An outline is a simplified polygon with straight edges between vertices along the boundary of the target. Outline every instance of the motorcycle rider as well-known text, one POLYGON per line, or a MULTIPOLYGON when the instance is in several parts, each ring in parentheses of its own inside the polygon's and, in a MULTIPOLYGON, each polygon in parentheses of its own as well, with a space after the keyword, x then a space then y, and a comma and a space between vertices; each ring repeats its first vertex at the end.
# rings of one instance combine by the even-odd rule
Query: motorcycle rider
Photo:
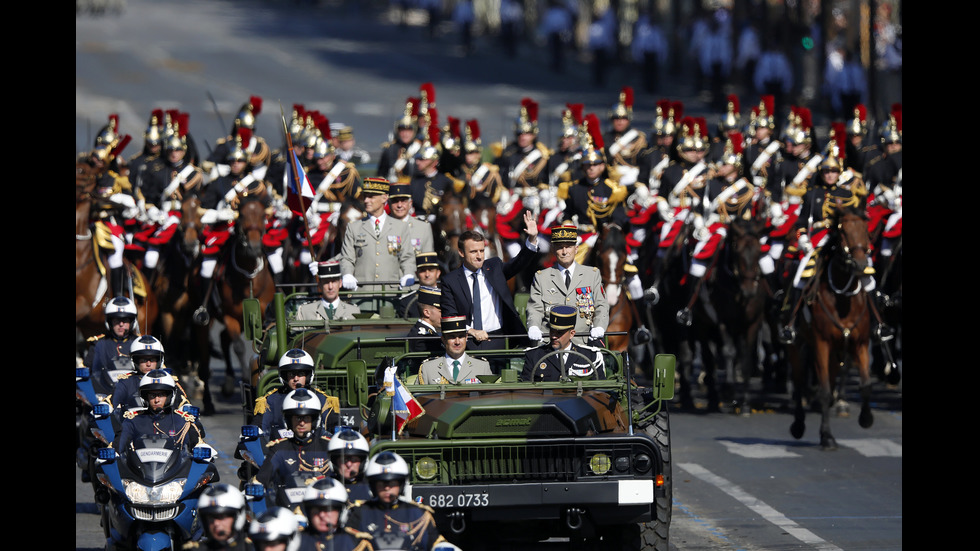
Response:
POLYGON ((105 307, 105 316, 108 333, 89 339, 95 342, 88 351, 83 363, 90 368, 94 388, 97 393, 107 395, 112 394, 115 384, 108 373, 113 370, 129 370, 131 363, 129 356, 131 345, 138 335, 136 329, 137 309, 135 304, 130 298, 123 296, 116 296, 105 307))
POLYGON ((423 550, 430 551, 447 540, 439 533, 431 507, 414 502, 401 496, 409 474, 409 467, 403 458, 391 451, 383 451, 370 458, 365 469, 365 473, 373 498, 348 508, 343 525, 352 529, 372 533, 374 547, 418 551, 423 550))
POLYGON ((323 405, 321 424, 328 428, 336 424, 339 419, 339 400, 313 387, 315 365, 312 357, 302 349, 290 349, 280 359, 278 365, 279 378, 283 386, 269 392, 256 400, 252 424, 261 428, 264 435, 273 440, 289 437, 288 428, 282 416, 282 404, 288 393, 299 388, 305 388, 316 394, 323 405))
POLYGON ((198 540, 186 543, 182 549, 198 549, 223 550, 240 549, 250 551, 254 548, 247 536, 246 520, 246 501, 241 491, 225 483, 217 483, 209 486, 203 491, 198 502, 198 514, 203 532, 198 540))
POLYGON ((134 439, 140 436, 166 436, 189 451, 202 442, 202 432, 196 421, 196 417, 182 410, 175 410, 174 405, 177 393, 177 385, 172 375, 163 369, 156 369, 143 376, 140 384, 139 395, 146 405, 146 410, 131 410, 124 413, 120 435, 114 444, 117 454, 130 447, 134 439))
POLYGON ((256 551, 298 551, 300 544, 299 524, 295 515, 287 509, 280 507, 273 507, 261 514, 250 523, 249 534, 256 551))
POLYGON ((351 505, 365 501, 371 498, 371 492, 364 477, 365 473, 364 468, 369 452, 369 444, 366 437, 349 427, 342 427, 331 438, 328 448, 333 469, 333 477, 344 485, 348 495, 346 502, 351 505))
POLYGON ((322 411, 321 401, 313 391, 305 388, 299 388, 289 392, 284 398, 282 406, 282 417, 287 426, 292 432, 291 436, 271 441, 266 446, 266 458, 255 477, 257 481, 265 486, 270 497, 277 496, 279 487, 287 483, 295 472, 306 473, 310 481, 330 475, 331 467, 328 450, 329 438, 322 430, 321 415, 322 411))
POLYGON ((341 482, 333 478, 326 478, 316 482, 307 488, 302 505, 303 512, 308 520, 308 525, 301 535, 300 551, 318 551, 324 549, 330 549, 336 551, 364 551, 373 550, 369 534, 340 526, 339 519, 347 504, 347 492, 341 482))

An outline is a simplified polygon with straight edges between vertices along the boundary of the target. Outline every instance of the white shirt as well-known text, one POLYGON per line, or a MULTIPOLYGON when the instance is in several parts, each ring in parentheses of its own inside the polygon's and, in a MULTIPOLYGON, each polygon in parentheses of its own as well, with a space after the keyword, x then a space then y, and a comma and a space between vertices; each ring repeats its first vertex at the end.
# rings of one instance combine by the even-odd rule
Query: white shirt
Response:
POLYGON ((570 282, 574 277, 574 271, 576 264, 574 261, 567 269, 557 265, 558 269, 559 269, 562 281, 564 281, 566 271, 569 275, 570 282))
MULTIPOLYGON (((502 326, 499 315, 497 314, 500 310, 500 301, 498 296, 488 285, 482 269, 474 273, 464 266, 464 271, 468 284, 468 288, 472 289, 473 273, 478 274, 477 278, 480 291, 480 300, 482 319, 482 330, 489 332, 499 330, 502 326)), ((472 323, 466 327, 473 328, 472 323)))
MULTIPOLYGON (((460 370, 461 372, 467 358, 465 351, 459 358, 453 358, 447 355, 445 357, 445 364, 450 374, 452 374, 453 366, 453 361, 459 361, 460 370)), ((452 382, 457 382, 456 380, 452 382)))

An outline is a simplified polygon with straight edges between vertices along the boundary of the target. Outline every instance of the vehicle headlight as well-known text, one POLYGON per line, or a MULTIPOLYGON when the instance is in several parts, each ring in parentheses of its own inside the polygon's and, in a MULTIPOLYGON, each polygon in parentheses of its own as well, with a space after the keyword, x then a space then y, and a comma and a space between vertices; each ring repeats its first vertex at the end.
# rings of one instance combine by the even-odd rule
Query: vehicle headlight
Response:
POLYGON ((639 454, 634 457, 634 467, 638 473, 644 473, 650 469, 652 465, 651 458, 646 454, 639 454))
POLYGON ((159 486, 146 486, 131 480, 124 480, 125 492, 128 499, 135 504, 167 504, 176 503, 182 495, 184 486, 186 482, 186 478, 180 478, 159 486))
POLYGON ((618 472, 624 473, 628 471, 630 467, 630 457, 626 456, 618 456, 615 460, 615 467, 618 472))
POLYGON ((421 479, 430 480, 438 474, 438 464, 435 459, 428 457, 424 457, 416 462, 415 469, 416 473, 421 479))
POLYGON ((597 475, 603 475, 609 472, 612 464, 610 457, 604 453, 597 453, 591 457, 589 461, 589 466, 592 472, 597 475))

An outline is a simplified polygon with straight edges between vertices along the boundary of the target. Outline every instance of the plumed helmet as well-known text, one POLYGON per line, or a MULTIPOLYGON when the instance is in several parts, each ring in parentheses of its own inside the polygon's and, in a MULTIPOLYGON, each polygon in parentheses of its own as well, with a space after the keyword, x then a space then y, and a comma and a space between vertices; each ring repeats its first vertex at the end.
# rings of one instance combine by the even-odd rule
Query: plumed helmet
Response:
POLYGON ((249 527, 249 537, 254 542, 270 543, 275 542, 287 542, 287 551, 297 551, 300 545, 299 524, 295 515, 287 509, 277 506, 270 508, 252 521, 249 527))
POLYGON ((139 396, 143 399, 146 404, 150 404, 146 393, 153 391, 162 391, 168 393, 165 405, 165 407, 172 407, 173 405, 176 393, 176 382, 172 375, 167 371, 163 369, 154 369, 145 374, 140 380, 139 391, 139 396))
POLYGON ((135 324, 137 316, 137 308, 134 302, 130 298, 123 296, 116 296, 104 308, 106 324, 107 329, 111 330, 113 319, 120 318, 124 318, 130 320, 131 326, 135 324))
POLYGON ((188 149, 187 138, 189 114, 171 110, 165 117, 165 127, 163 141, 163 149, 167 151, 181 150, 185 151, 188 149))
MULTIPOLYGON (((202 493, 198 503, 198 515, 203 518, 212 515, 234 515, 234 531, 240 531, 245 527, 246 517, 246 504, 244 496, 240 490, 226 483, 216 483, 208 486, 202 493)), ((202 522, 206 529, 207 523, 202 522)))
POLYGON ((862 104, 857 104, 854 109, 852 118, 847 122, 846 129, 846 133, 849 135, 864 136, 868 133, 867 111, 866 106, 862 104))
POLYGON ((316 118, 316 139, 313 146, 314 151, 313 156, 316 159, 324 158, 335 153, 336 149, 332 141, 333 137, 329 120, 324 115, 316 118))
POLYGON ((732 131, 727 134, 726 142, 724 148, 720 161, 721 164, 732 165, 740 169, 742 167, 744 144, 744 137, 739 131, 732 131))
POLYGON ((287 371, 308 371, 306 387, 312 387, 315 371, 315 363, 311 355, 302 349, 290 349, 281 357, 278 363, 279 378, 284 387, 288 384, 282 374, 287 371))
POLYGON ((242 128, 246 128, 254 131, 255 128, 256 118, 262 111, 263 99, 259 96, 253 96, 241 106, 235 117, 232 134, 234 134, 234 129, 242 128))
POLYGON ((409 97, 406 101, 403 114, 396 123, 396 130, 407 129, 415 130, 417 124, 419 112, 420 98, 416 97, 409 97))
POLYGON ((685 117, 681 122, 681 130, 679 139, 676 146, 679 151, 685 150, 704 151, 708 150, 709 144, 706 133, 706 121, 700 117, 685 117))
POLYGON ((786 131, 785 140, 797 145, 804 144, 810 144, 812 141, 812 121, 810 109, 803 107, 796 107, 790 111, 793 123, 787 127, 786 131))
POLYGON ((631 86, 626 86, 621 89, 617 103, 612 108, 610 112, 610 119, 624 118, 627 119, 632 120, 634 97, 634 92, 631 86))
POLYGON ((465 127, 463 146, 464 152, 468 153, 473 152, 482 152, 482 143, 480 129, 477 119, 467 120, 465 127))
POLYGON ((369 453, 369 445, 367 439, 360 433, 348 427, 344 427, 337 431, 331 439, 328 445, 328 450, 332 460, 341 458, 350 455, 359 456, 366 458, 369 453))
POLYGON ((844 161, 846 154, 846 138, 847 130, 843 122, 834 122, 831 126, 828 143, 824 153, 824 157, 819 166, 821 170, 826 169, 830 170, 835 169, 841 172, 844 170, 844 161))
POLYGON ((538 135, 538 114, 539 104, 530 98, 526 97, 521 99, 521 105, 518 117, 515 123, 515 134, 523 134, 528 133, 538 135))
POLYGON ((306 114, 306 110, 303 104, 293 104, 293 105, 289 127, 290 136, 294 144, 302 144, 302 141, 305 128, 306 114))
POLYGON ((143 335, 136 339, 130 346, 130 358, 133 365, 134 372, 139 372, 138 365, 141 359, 146 358, 155 359, 158 367, 162 368, 164 360, 164 348, 161 342, 156 338, 151 335, 143 335))
POLYGON ((302 505, 304 514, 309 518, 311 515, 309 508, 314 507, 319 507, 341 509, 346 506, 348 499, 348 493, 343 483, 336 479, 331 477, 326 477, 315 482, 307 488, 304 494, 302 505))
POLYGON ((770 95, 762 95, 760 101, 753 109, 753 114, 756 127, 766 127, 770 129, 775 129, 774 96, 770 95))
POLYGON ((457 154, 462 151, 462 137, 460 119, 453 117, 447 117, 447 124, 442 128, 441 135, 441 146, 443 151, 449 151, 457 154))
POLYGON ((228 152, 225 159, 228 164, 238 161, 248 163, 250 158, 249 148, 252 138, 252 131, 250 128, 242 127, 237 129, 234 141, 229 144, 228 152))
MULTIPOLYGON (((293 416, 299 416, 312 415, 312 423, 311 432, 315 432, 319 426, 322 404, 314 392, 305 388, 300 388, 291 391, 285 396, 282 406, 282 410, 283 420, 286 426, 291 428, 290 418, 293 416)), ((303 437, 306 435, 298 435, 303 437)))
POLYGON ((741 120, 739 98, 734 94, 727 95, 726 111, 722 116, 719 122, 719 131, 723 134, 740 128, 741 120))
POLYGON ((100 129, 96 136, 94 143, 95 147, 104 146, 108 146, 110 149, 117 142, 120 137, 119 130, 119 115, 114 113, 109 115, 107 124, 100 129))
POLYGON ((582 134, 583 140, 582 146, 583 152, 581 159, 581 165, 588 165, 605 163, 604 148, 604 141, 602 135, 598 117, 593 112, 585 116, 583 123, 583 130, 582 134))
POLYGON ((583 121, 583 116, 584 104, 579 103, 571 104, 566 103, 566 107, 562 112, 562 122, 563 128, 562 137, 578 137, 580 132, 583 121))
POLYGON ((883 127, 881 131, 881 140, 883 144, 902 144, 902 104, 896 103, 891 106, 888 120, 883 127))
POLYGON ((164 111, 161 109, 155 109, 152 112, 146 129, 143 136, 145 144, 150 145, 161 145, 163 140, 164 132, 164 111))
POLYGON ((365 469, 365 477, 369 481, 372 493, 374 492, 374 482, 381 480, 393 480, 406 481, 409 475, 409 468, 405 460, 395 453, 390 451, 384 451, 375 455, 369 459, 365 469))
POLYGON ((428 126, 424 136, 423 142, 421 146, 414 156, 415 160, 422 160, 439 159, 441 154, 439 137, 440 131, 436 123, 432 121, 428 126))

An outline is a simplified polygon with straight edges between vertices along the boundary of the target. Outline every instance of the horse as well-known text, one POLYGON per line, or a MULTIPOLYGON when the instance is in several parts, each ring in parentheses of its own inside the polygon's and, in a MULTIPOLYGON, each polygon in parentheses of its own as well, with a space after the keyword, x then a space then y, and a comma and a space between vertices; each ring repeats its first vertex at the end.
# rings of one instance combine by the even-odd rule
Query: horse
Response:
POLYGON ((596 266, 599 270, 609 307, 609 323, 606 329, 607 333, 625 333, 625 335, 607 335, 607 349, 623 352, 640 343, 635 339, 636 333, 642 325, 637 309, 633 301, 623 292, 625 288, 625 269, 628 253, 625 231, 616 223, 605 223, 600 225, 599 232, 595 244, 587 256, 586 265, 596 266))
MULTIPOLYGON (((102 248, 113 246, 106 236, 92 230, 90 220, 94 201, 99 200, 96 189, 100 173, 86 162, 76 162, 76 332, 81 338, 80 346, 84 346, 84 340, 105 333, 104 305, 114 294, 125 294, 123 290, 112 289, 104 275, 108 268, 101 252, 102 248)), ((140 328, 148 330, 155 324, 158 313, 157 298, 142 273, 128 260, 124 258, 124 267, 129 274, 132 282, 133 300, 137 308, 137 319, 133 331, 138 334, 142 332, 140 328)))
POLYGON ((858 420, 861 428, 869 428, 873 423, 873 414, 870 407, 871 387, 869 352, 871 327, 870 298, 865 290, 863 271, 867 265, 870 246, 866 213, 856 207, 840 204, 828 219, 830 226, 827 243, 823 246, 817 260, 816 271, 805 292, 810 317, 803 316, 801 335, 805 339, 789 346, 793 377, 794 421, 790 428, 793 438, 801 439, 805 431, 804 393, 808 390, 811 364, 804 362, 804 348, 808 349, 807 357, 812 358, 817 382, 817 400, 821 411, 820 444, 823 450, 837 450, 837 443, 830 430, 829 420, 836 386, 840 380, 841 386, 851 364, 857 364, 860 386, 861 409, 858 420))

